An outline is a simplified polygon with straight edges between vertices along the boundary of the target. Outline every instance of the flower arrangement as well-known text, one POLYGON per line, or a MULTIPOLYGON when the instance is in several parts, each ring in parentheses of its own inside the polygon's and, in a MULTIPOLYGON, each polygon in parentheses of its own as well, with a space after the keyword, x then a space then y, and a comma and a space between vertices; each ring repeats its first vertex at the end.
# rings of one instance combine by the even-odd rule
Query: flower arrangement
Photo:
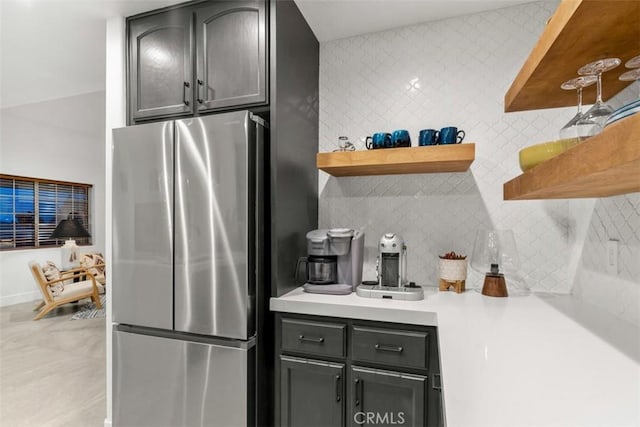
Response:
POLYGON ((464 260, 466 259, 466 255, 463 255, 457 254, 453 251, 452 251, 450 252, 449 252, 444 255, 440 255, 439 257, 440 259, 457 260, 464 260))

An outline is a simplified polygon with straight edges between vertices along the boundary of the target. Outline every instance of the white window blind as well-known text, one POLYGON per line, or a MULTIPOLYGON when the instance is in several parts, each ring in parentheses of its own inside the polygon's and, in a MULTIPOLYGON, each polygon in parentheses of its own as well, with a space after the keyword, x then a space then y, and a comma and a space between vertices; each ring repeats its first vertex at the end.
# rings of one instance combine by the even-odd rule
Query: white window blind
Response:
MULTIPOLYGON (((89 192, 92 185, 4 175, 0 175, 0 250, 20 249, 44 247, 61 246, 64 242, 60 240, 51 240, 49 237, 59 222, 71 215, 82 222, 83 226, 91 233, 91 224, 89 202, 89 192)), ((75 240, 79 245, 86 245, 91 244, 91 238, 84 238, 75 240)))

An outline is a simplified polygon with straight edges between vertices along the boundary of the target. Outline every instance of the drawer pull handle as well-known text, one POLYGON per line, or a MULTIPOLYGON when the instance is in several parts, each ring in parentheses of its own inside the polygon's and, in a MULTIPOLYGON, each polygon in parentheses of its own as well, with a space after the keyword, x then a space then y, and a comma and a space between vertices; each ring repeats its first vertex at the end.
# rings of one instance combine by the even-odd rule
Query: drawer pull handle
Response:
POLYGON ((354 381, 355 385, 355 406, 359 408, 361 401, 361 388, 362 382, 361 380, 356 378, 354 381))
POLYGON ((379 351, 384 351, 391 352, 402 353, 404 349, 403 348, 402 346, 387 346, 379 344, 375 344, 375 349, 379 351))
POLYGON ((322 343, 324 342, 324 338, 320 337, 306 337, 303 335, 299 335, 299 337, 298 337, 300 341, 304 341, 318 343, 322 343))
POLYGON ((341 393, 342 395, 341 388, 341 377, 340 375, 336 375, 335 377, 336 389, 336 401, 339 402, 341 401, 341 393))

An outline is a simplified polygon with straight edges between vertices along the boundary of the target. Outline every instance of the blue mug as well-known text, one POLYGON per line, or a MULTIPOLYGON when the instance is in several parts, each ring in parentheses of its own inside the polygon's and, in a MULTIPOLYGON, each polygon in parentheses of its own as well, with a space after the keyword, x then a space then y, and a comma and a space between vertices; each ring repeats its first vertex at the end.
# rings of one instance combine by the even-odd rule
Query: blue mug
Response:
POLYGON ((419 146, 425 146, 436 145, 438 141, 438 137, 440 132, 434 129, 424 129, 419 132, 419 146))
POLYGON ((392 147, 411 147, 411 142, 409 132, 406 130, 397 130, 393 132, 392 139, 392 147))
POLYGON ((446 127, 441 129, 438 138, 438 144, 456 144, 461 143, 465 136, 465 132, 463 130, 459 130, 455 127, 446 127))
POLYGON ((392 146, 392 136, 390 133, 380 132, 370 136, 366 137, 365 141, 365 145, 367 149, 378 149, 387 148, 392 146))

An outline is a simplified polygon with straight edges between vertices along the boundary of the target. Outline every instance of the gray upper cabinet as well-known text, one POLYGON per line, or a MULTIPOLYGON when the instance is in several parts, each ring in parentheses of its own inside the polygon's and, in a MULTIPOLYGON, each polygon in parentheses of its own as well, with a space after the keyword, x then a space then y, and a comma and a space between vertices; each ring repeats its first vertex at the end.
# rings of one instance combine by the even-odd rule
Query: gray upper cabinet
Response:
POLYGON ((188 115, 241 107, 265 105, 267 101, 267 38, 266 0, 214 0, 129 19, 128 38, 129 47, 128 82, 129 116, 131 122, 188 115))
POLYGON ((197 69, 196 95, 198 111, 204 111, 265 103, 267 99, 266 82, 266 9, 265 0, 235 1, 216 1, 197 6, 195 10, 196 19, 197 69))
POLYGON ((151 118, 189 114, 193 112, 193 83, 193 21, 191 11, 178 9, 130 20, 128 37, 129 43, 129 112, 132 122, 151 118))

